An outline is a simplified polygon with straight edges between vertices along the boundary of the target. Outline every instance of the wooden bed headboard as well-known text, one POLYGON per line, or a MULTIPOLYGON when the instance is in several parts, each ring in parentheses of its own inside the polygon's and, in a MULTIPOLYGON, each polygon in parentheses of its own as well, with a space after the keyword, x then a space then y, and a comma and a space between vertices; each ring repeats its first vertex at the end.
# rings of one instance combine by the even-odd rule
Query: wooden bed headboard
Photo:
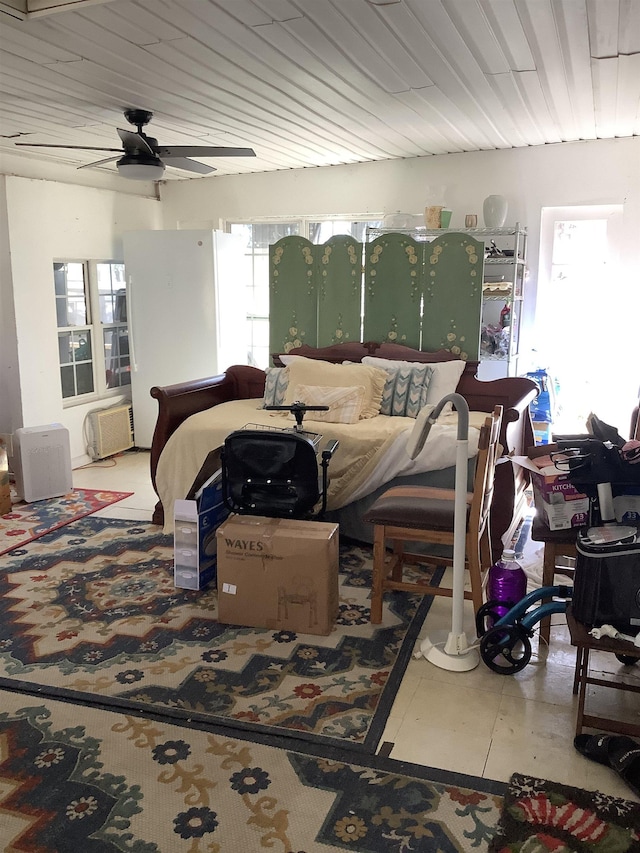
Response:
MULTIPOLYGON (((394 360, 422 363, 434 363, 447 361, 458 360, 458 356, 445 349, 434 351, 419 351, 404 345, 387 342, 380 343, 374 342, 347 342, 324 347, 311 347, 307 345, 303 345, 286 353, 272 353, 272 359, 274 366, 284 366, 280 356, 287 355, 296 355, 340 364, 344 361, 360 362, 364 356, 372 356, 394 360)), ((467 361, 464 373, 475 376, 478 366, 478 361, 467 361)))

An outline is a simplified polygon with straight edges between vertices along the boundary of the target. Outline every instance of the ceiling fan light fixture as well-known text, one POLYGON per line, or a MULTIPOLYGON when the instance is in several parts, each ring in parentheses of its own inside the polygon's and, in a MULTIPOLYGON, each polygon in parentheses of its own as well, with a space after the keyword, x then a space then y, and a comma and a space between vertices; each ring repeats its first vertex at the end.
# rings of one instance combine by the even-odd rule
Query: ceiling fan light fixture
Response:
POLYGON ((162 179, 165 168, 164 164, 158 157, 142 154, 135 155, 126 155, 119 159, 116 164, 120 176, 132 180, 158 181, 162 179))

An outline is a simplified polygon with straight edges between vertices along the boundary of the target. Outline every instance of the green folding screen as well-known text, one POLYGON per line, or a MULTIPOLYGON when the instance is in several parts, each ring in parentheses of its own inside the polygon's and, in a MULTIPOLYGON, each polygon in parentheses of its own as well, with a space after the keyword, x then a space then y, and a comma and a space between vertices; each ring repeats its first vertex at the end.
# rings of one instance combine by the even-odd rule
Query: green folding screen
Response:
POLYGON ((303 237, 288 235, 270 247, 270 352, 285 352, 301 344, 325 346, 342 341, 392 341, 423 350, 447 349, 465 359, 477 360, 480 346, 484 244, 468 234, 448 232, 429 242, 418 242, 410 235, 398 233, 384 234, 364 245, 349 236, 335 236, 322 245, 315 245, 303 237))

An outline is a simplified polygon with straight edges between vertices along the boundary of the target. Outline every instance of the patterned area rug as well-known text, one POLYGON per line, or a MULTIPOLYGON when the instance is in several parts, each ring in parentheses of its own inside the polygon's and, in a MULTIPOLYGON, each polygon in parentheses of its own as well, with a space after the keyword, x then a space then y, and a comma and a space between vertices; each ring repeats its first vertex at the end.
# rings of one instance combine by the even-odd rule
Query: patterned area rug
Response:
POLYGON ((87 489, 75 489, 63 496, 30 503, 20 502, 13 505, 11 512, 0 516, 0 555, 22 546, 50 532, 126 498, 134 494, 130 492, 102 491, 87 489))
POLYGON ((207 724, 229 722, 236 728, 267 732, 288 731, 303 739, 344 744, 374 752, 432 598, 397 593, 389 597, 381 626, 370 625, 371 548, 341 545, 339 586, 340 606, 336 627, 328 637, 224 625, 216 621, 217 595, 214 587, 199 592, 177 589, 173 586, 173 541, 153 525, 94 517, 77 521, 3 557, 0 575, 0 686, 86 703, 98 703, 125 711, 160 711, 168 718, 194 720, 207 724))
POLYGON ((606 795, 596 791, 589 791, 515 773, 510 780, 501 815, 498 833, 489 847, 490 853, 568 853, 628 853, 640 851, 640 804, 606 795))
POLYGON ((0 691, 0 837, 2 849, 59 853, 135 851, 141 853, 227 853, 268 849, 276 853, 328 853, 348 850, 354 853, 467 853, 485 850, 495 832, 504 784, 343 750, 327 749, 279 739, 275 742, 242 739, 244 735, 219 728, 205 731, 139 715, 131 715, 0 691))

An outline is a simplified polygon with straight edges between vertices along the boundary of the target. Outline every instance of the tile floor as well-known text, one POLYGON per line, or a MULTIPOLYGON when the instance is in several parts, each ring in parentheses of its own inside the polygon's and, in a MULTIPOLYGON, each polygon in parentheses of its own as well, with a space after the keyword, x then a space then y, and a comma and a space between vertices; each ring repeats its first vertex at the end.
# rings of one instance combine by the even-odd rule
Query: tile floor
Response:
MULTIPOLYGON (((438 668, 421 657, 411 661, 400 687, 381 742, 392 742, 390 757, 503 781, 516 771, 632 799, 638 799, 613 771, 581 756, 573 747, 577 698, 572 693, 575 656, 562 615, 555 616, 549 649, 538 652, 538 639, 534 637, 532 661, 518 674, 505 676, 491 672, 482 662, 471 672, 457 673, 438 668)), ((133 496, 101 511, 97 515, 150 521, 156 496, 150 483, 148 452, 131 452, 74 471, 74 486, 134 491, 133 496)), ((588 708, 640 722, 640 695, 591 687, 588 708)), ((451 623, 451 601, 436 596, 420 636, 436 640, 447 633, 451 623)), ((603 672, 622 672, 627 681, 640 685, 640 665, 624 668, 613 655, 591 653, 592 664, 603 672)), ((465 626, 468 638, 473 635, 473 620, 469 602, 465 603, 465 626)), ((532 553, 527 559, 541 559, 541 553, 532 553)))

